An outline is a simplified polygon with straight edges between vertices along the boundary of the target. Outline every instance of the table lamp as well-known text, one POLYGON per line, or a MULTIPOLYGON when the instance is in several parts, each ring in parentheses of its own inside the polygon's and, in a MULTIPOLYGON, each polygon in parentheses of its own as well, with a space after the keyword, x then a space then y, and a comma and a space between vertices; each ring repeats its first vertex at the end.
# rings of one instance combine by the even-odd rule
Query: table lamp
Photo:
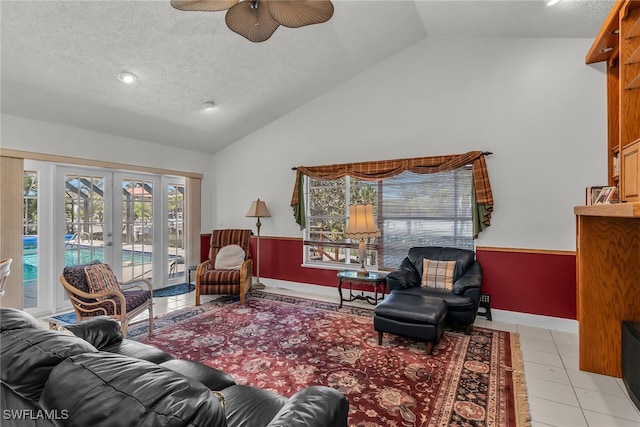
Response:
POLYGON ((364 205, 360 204, 354 205, 349 205, 349 217, 348 224, 345 236, 352 239, 359 239, 359 259, 361 263, 361 267, 357 274, 360 276, 367 276, 368 272, 365 268, 366 249, 365 244, 365 239, 380 236, 380 232, 376 224, 373 213, 373 204, 364 205))

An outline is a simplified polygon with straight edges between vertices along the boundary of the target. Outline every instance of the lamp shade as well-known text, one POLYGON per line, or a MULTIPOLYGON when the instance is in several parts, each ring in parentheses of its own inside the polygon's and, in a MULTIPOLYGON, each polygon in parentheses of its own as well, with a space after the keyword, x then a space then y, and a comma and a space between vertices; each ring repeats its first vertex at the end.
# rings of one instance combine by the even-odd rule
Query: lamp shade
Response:
POLYGON ((267 207, 265 202, 258 199, 255 201, 253 201, 249 210, 246 215, 246 217, 259 217, 257 218, 266 217, 272 217, 267 207))
POLYGON ((365 205, 349 205, 349 220, 345 236, 349 238, 362 239, 380 236, 380 233, 375 221, 373 213, 373 205, 369 204, 365 205))

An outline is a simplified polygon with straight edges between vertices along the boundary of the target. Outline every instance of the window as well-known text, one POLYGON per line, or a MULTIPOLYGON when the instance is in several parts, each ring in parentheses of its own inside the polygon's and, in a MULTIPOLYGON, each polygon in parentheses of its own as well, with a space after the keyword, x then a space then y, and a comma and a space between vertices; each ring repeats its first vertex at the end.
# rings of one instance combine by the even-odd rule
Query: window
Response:
MULTIPOLYGON (((374 182, 358 180, 350 177, 346 177, 333 181, 307 178, 307 205, 310 209, 307 213, 308 225, 305 238, 307 263, 331 265, 358 264, 357 255, 358 242, 350 242, 344 235, 346 229, 349 204, 372 204, 376 207, 378 195, 378 185, 374 182)), ((377 266, 375 251, 367 250, 368 265, 377 266)))
POLYGON ((418 174, 407 172, 379 181, 364 181, 348 177, 332 181, 310 178, 306 178, 305 189, 308 222, 305 231, 305 263, 315 265, 332 266, 340 268, 357 265, 357 243, 344 238, 349 204, 372 203, 381 237, 368 241, 365 264, 373 268, 394 269, 398 267, 410 247, 431 245, 448 246, 469 249, 474 247, 472 212, 472 171, 470 166, 452 171, 433 174, 418 174))

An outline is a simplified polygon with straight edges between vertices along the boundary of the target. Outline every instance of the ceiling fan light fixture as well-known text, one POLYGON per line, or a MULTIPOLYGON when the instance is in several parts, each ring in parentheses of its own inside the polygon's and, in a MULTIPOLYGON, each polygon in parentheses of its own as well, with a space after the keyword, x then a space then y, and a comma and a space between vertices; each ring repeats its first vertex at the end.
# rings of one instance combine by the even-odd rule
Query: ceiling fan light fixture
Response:
POLYGON ((128 84, 132 84, 133 83, 137 80, 137 76, 133 73, 125 71, 122 72, 118 74, 118 79, 124 83, 128 84))
POLYGON ((227 25, 231 30, 240 35, 253 42, 261 42, 265 41, 271 37, 280 24, 273 19, 266 4, 261 4, 266 1, 251 0, 249 1, 243 1, 237 4, 228 10, 225 19, 227 25))
POLYGON ((227 10, 225 21, 228 27, 236 33, 253 42, 263 42, 270 38, 280 25, 292 28, 327 22, 333 15, 334 7, 331 0, 184 0, 171 0, 171 6, 178 10, 189 11, 218 11, 227 10))

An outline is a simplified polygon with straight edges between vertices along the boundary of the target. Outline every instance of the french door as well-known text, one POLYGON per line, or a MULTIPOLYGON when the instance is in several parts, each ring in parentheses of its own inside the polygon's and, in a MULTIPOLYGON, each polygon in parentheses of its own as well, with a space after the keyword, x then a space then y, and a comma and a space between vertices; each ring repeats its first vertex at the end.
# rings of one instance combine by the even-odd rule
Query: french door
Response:
MULTIPOLYGON (((121 281, 142 278, 150 279, 156 288, 182 281, 184 268, 184 235, 179 233, 183 230, 184 184, 182 179, 151 175, 93 169, 58 167, 55 180, 58 184, 54 211, 61 215, 53 221, 59 225, 53 240, 58 249, 55 264, 59 272, 67 265, 82 264, 96 260, 110 264, 121 281)), ((58 285, 55 300, 55 312, 69 307, 69 301, 62 287, 58 285)))
POLYGON ((110 263, 119 279, 124 281, 143 277, 152 281, 154 288, 184 282, 186 236, 185 232, 185 181, 183 177, 123 172, 104 169, 63 166, 47 162, 26 160, 24 172, 23 237, 23 309, 35 315, 43 315, 71 308, 70 303, 59 281, 59 277, 66 265, 82 264, 95 260, 110 263))

